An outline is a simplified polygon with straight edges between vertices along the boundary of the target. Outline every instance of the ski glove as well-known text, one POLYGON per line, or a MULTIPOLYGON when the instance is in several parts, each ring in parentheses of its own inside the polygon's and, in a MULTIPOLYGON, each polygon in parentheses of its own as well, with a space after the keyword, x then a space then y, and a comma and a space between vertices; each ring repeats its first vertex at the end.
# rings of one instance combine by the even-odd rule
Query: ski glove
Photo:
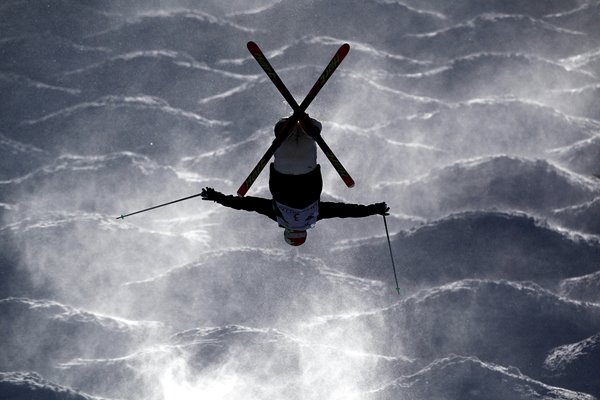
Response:
POLYGON ((207 187, 203 189, 202 188, 201 196, 203 200, 217 201, 223 197, 224 195, 221 193, 215 190, 214 188, 207 187))
MULTIPOLYGON (((305 113, 300 117, 299 121, 303 129, 310 137, 314 138, 318 135, 319 135, 321 131, 320 124, 316 125, 311 119, 307 113, 305 113)), ((319 122, 315 120, 317 123, 319 122)))
POLYGON ((378 203, 372 204, 368 206, 371 210, 373 214, 377 214, 385 216, 389 215, 389 211, 390 209, 385 202, 380 202, 382 203, 378 203))

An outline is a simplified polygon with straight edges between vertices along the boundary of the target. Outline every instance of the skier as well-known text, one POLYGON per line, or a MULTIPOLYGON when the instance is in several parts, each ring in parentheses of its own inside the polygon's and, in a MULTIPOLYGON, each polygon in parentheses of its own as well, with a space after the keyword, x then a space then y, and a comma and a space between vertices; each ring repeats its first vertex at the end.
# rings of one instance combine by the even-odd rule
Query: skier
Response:
MULTIPOLYGON (((304 113, 294 127, 291 133, 274 154, 274 161, 270 166, 269 188, 273 198, 271 200, 257 197, 240 197, 223 194, 209 187, 202 189, 201 196, 203 200, 214 201, 224 206, 239 210, 252 211, 262 214, 277 222, 284 230, 285 241, 292 246, 303 245, 307 236, 307 230, 313 227, 318 220, 330 218, 364 217, 374 215, 388 215, 389 208, 385 202, 366 205, 326 202, 319 201, 323 185, 320 167, 317 160, 315 137, 320 134, 322 127, 321 123, 304 113)), ((275 136, 281 135, 288 118, 283 118, 274 126, 275 136)))

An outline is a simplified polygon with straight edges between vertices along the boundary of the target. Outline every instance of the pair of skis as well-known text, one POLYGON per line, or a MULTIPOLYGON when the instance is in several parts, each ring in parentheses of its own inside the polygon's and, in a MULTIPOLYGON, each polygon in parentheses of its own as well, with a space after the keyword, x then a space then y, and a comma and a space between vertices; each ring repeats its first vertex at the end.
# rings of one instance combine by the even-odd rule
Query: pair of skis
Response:
MULTIPOLYGON (((282 134, 275 138, 270 146, 243 183, 236 193, 243 198, 276 151, 292 132, 295 125, 298 121, 305 113, 308 107, 343 60, 349 51, 350 47, 347 43, 341 45, 319 78, 313 86, 301 104, 298 104, 269 62, 259 47, 255 42, 250 41, 247 45, 247 48, 294 111, 293 115, 288 119, 282 130, 282 134)), ((330 148, 319 134, 314 139, 336 170, 344 182, 349 187, 353 187, 355 183, 354 181, 330 148)))
MULTIPOLYGON (((307 108, 317 95, 348 53, 350 46, 344 43, 337 51, 323 72, 306 97, 299 106, 296 101, 260 49, 257 44, 251 41, 247 45, 249 51, 263 69, 292 108, 294 112, 284 127, 281 135, 276 138, 266 152, 240 187, 236 193, 240 196, 244 196, 279 147, 291 133, 298 120, 304 115, 307 108)), ((315 140, 348 187, 354 187, 354 181, 325 142, 320 135, 316 135, 315 140)), ((123 219, 130 216, 152 210, 200 196, 202 194, 199 193, 194 195, 179 199, 142 210, 119 216, 117 219, 123 219)))

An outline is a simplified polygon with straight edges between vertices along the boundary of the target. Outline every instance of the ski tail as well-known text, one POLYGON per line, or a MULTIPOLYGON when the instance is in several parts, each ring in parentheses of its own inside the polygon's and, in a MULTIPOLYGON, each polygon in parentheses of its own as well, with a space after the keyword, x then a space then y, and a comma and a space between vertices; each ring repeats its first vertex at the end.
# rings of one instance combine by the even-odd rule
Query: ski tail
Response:
POLYGON ((354 187, 355 183, 353 179, 335 155, 331 149, 320 135, 316 135, 318 136, 314 139, 319 146, 341 178, 347 187, 350 188, 354 187))

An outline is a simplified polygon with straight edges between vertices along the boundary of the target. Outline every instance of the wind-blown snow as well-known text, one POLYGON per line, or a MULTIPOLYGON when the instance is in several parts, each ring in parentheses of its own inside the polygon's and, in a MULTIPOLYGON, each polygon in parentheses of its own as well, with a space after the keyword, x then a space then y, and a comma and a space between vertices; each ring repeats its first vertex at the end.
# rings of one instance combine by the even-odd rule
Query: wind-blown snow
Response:
POLYGON ((592 396, 551 386, 527 377, 515 368, 508 368, 485 362, 473 357, 464 357, 453 355, 446 358, 440 359, 413 375, 402 377, 388 385, 370 393, 369 399, 385 399, 403 396, 411 396, 415 398, 431 398, 439 393, 443 393, 450 398, 462 398, 511 399, 528 399, 532 398, 577 400, 592 400, 592 396))
MULTIPOLYGON (((15 399, 322 399, 600 399, 598 377, 600 213, 599 1, 591 0, 476 1, 472 0, 352 0, 146 1, 6 0, 0 9, 0 398, 15 399), (349 191, 320 152, 325 201, 364 203, 386 202, 391 208, 387 221, 398 279, 397 290, 382 216, 319 221, 302 248, 287 247, 276 223, 258 214, 233 210, 196 198, 120 220, 118 216, 196 194, 207 186, 231 195, 272 141, 274 122, 293 112, 244 46, 248 40, 257 41, 299 104, 341 43, 349 42, 352 50, 307 111, 323 123, 323 137, 358 184, 349 191)), ((248 195, 269 197, 267 166, 248 195)))

